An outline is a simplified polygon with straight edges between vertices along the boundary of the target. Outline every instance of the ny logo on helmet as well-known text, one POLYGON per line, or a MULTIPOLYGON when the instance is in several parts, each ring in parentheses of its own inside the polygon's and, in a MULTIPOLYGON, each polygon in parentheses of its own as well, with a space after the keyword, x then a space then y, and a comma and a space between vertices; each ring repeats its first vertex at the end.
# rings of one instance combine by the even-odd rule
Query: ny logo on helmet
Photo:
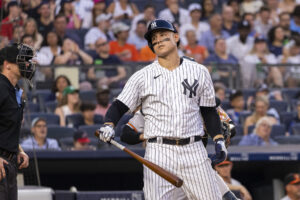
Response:
POLYGON ((157 27, 156 22, 152 22, 151 25, 151 29, 152 29, 156 27, 157 27))

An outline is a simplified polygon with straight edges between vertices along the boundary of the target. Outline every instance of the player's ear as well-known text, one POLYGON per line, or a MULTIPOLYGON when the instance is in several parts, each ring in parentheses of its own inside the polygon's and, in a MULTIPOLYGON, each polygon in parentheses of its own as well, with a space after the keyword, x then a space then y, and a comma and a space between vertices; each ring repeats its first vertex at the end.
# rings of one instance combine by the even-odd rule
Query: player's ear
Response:
POLYGON ((174 33, 174 37, 177 44, 178 43, 180 39, 179 36, 179 34, 178 33, 174 33))

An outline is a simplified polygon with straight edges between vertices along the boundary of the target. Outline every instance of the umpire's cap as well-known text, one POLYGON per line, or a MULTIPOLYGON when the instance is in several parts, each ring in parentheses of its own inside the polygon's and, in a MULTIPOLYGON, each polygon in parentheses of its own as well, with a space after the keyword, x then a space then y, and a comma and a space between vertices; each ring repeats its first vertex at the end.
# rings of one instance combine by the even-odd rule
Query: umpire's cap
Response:
MULTIPOLYGON (((179 33, 178 32, 175 26, 170 22, 166 20, 161 19, 157 19, 152 21, 151 21, 148 26, 148 30, 147 32, 144 36, 144 38, 148 41, 148 45, 153 52, 154 52, 153 46, 152 43, 152 33, 157 30, 167 30, 175 33, 179 33)), ((180 42, 179 40, 177 43, 177 46, 179 46, 180 42)))

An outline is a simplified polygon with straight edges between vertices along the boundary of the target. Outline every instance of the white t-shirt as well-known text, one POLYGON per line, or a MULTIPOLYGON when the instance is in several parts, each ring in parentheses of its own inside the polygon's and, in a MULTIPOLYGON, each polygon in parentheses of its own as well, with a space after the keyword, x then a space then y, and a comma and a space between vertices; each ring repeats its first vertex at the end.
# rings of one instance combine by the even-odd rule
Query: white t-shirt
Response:
MULTIPOLYGON (((179 25, 184 25, 182 24, 190 23, 190 18, 188 10, 181 8, 179 8, 179 25)), ((161 19, 167 20, 173 23, 175 21, 174 17, 171 12, 169 8, 167 8, 159 12, 158 18, 161 19)))
POLYGON ((240 61, 244 58, 244 56, 250 52, 252 50, 254 42, 254 38, 252 37, 247 37, 246 42, 245 44, 240 41, 239 36, 240 35, 234 35, 226 40, 227 52, 228 54, 232 54, 235 57, 240 61))
POLYGON ((210 27, 208 23, 204 22, 199 22, 198 26, 197 28, 192 25, 191 23, 183 24, 180 28, 180 39, 182 43, 184 46, 187 45, 186 32, 189 30, 195 30, 196 34, 197 41, 200 41, 202 34, 207 31, 210 30, 210 27))
MULTIPOLYGON (((43 47, 39 50, 37 54, 37 59, 36 57, 38 64, 43 65, 50 65, 52 60, 53 60, 54 56, 49 46, 45 46, 43 47)), ((61 51, 61 47, 58 47, 57 50, 56 55, 60 55, 61 51)))
POLYGON ((136 33, 135 32, 131 32, 129 35, 129 37, 127 41, 129 43, 135 45, 136 49, 139 50, 144 47, 148 45, 148 44, 147 40, 143 37, 143 38, 138 37, 136 33))

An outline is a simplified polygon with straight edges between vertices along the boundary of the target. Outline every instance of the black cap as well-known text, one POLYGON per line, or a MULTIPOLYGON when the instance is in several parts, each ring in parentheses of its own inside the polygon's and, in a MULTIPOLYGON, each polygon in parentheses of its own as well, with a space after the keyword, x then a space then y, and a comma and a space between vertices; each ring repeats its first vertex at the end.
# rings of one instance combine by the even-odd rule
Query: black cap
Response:
POLYGON ((0 65, 3 65, 4 61, 7 61, 11 63, 17 63, 17 59, 16 59, 19 54, 18 44, 17 46, 17 44, 13 44, 13 45, 8 46, 0 50, 0 65))
POLYGON ((296 173, 291 173, 287 175, 286 175, 284 179, 284 184, 285 186, 291 184, 299 184, 300 182, 300 174, 296 173))
POLYGON ((236 98, 239 97, 243 97, 243 94, 241 90, 239 90, 232 92, 230 95, 229 100, 232 101, 236 98))
POLYGON ((238 29, 251 29, 251 25, 250 24, 247 20, 244 20, 238 23, 238 29))

